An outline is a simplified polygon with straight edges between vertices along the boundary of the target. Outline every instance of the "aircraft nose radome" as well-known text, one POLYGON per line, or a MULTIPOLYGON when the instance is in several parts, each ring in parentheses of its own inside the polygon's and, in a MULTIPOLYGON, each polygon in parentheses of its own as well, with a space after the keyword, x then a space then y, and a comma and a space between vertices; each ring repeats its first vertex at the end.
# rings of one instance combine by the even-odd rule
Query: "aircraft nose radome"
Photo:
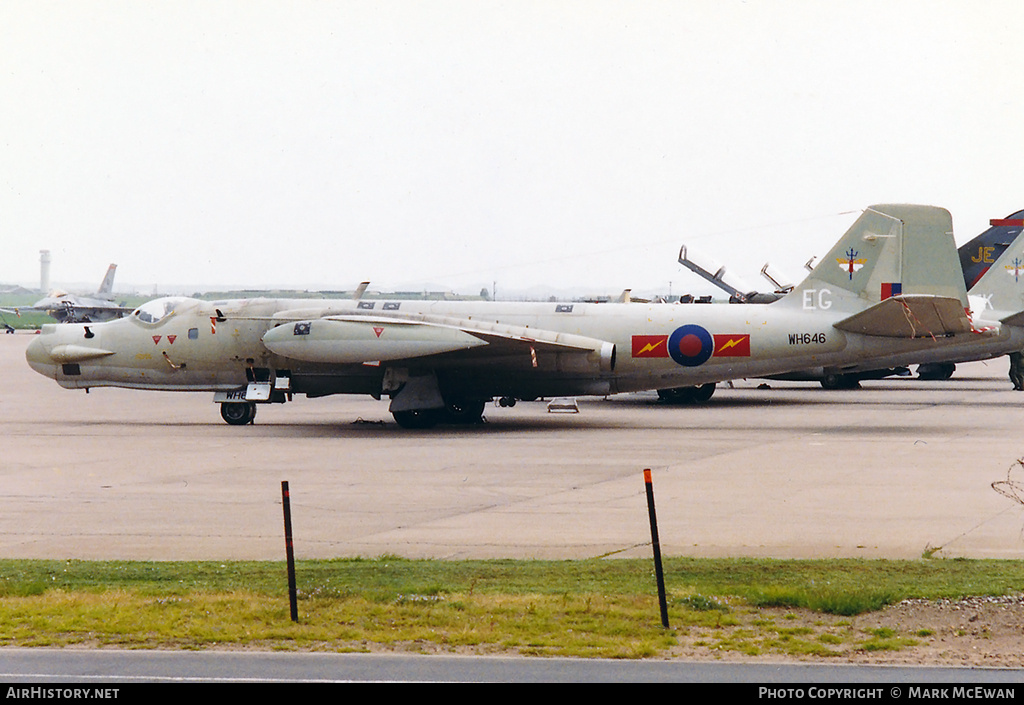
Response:
POLYGON ((54 375, 55 365, 54 361, 50 355, 48 350, 44 344, 42 338, 37 336, 28 345, 25 353, 27 362, 32 369, 45 376, 51 377, 54 375))

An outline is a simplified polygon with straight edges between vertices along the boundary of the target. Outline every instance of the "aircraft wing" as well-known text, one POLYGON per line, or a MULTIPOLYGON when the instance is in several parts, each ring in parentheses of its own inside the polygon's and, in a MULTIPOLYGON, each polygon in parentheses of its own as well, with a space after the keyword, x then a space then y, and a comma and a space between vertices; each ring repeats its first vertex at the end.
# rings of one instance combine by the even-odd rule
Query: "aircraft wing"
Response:
MULTIPOLYGON (((45 313, 52 310, 56 310, 58 307, 18 306, 9 308, 5 307, 0 307, 0 312, 14 314, 20 317, 22 313, 36 312, 45 313)), ((59 308, 64 311, 64 306, 59 308)))
POLYGON ((367 363, 421 358, 454 353, 461 359, 483 360, 521 356, 535 366, 537 354, 562 353, 580 356, 602 364, 614 355, 614 346, 608 342, 588 337, 519 326, 431 316, 408 318, 349 315, 335 315, 313 320, 288 322, 266 332, 262 338, 268 349, 283 356, 305 361, 341 364, 367 363))
POLYGON ((932 337, 954 333, 963 333, 972 331, 971 323, 960 300, 950 297, 923 295, 900 295, 885 299, 867 309, 834 324, 836 328, 849 332, 885 337, 911 338, 922 337, 932 337))
POLYGON ((20 317, 22 313, 36 312, 47 314, 61 322, 85 322, 103 320, 120 317, 130 313, 135 309, 112 304, 107 305, 62 303, 57 305, 41 306, 27 306, 7 308, 0 308, 0 312, 14 314, 20 317))
POLYGON ((111 302, 93 300, 93 301, 79 303, 72 301, 56 300, 41 306, 40 301, 33 305, 6 307, 0 307, 0 311, 11 313, 24 312, 42 312, 58 310, 79 311, 102 311, 130 313, 135 308, 122 306, 111 302))

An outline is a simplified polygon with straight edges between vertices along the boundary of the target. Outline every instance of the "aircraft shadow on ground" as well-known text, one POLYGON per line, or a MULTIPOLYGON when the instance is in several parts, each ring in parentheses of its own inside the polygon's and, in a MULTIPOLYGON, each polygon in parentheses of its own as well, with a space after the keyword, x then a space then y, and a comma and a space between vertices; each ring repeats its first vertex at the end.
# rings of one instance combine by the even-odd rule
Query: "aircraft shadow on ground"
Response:
POLYGON ((874 388, 836 391, 787 388, 728 391, 724 394, 718 394, 708 402, 693 404, 665 402, 651 396, 628 396, 609 398, 601 402, 625 407, 642 408, 656 407, 673 410, 698 412, 702 410, 756 408, 783 406, 795 407, 806 406, 896 406, 900 407, 915 406, 955 405, 959 408, 982 407, 1011 407, 1024 406, 1024 393, 1018 396, 1002 395, 988 399, 972 399, 965 403, 961 396, 965 392, 990 393, 1010 390, 995 389, 989 384, 984 386, 937 389, 921 389, 921 397, 907 396, 907 391, 912 393, 917 390, 905 390, 897 397, 885 398, 897 390, 874 388), (958 399, 945 401, 930 395, 943 393, 956 394, 958 399))
MULTIPOLYGON (((743 413, 767 409, 834 408, 835 412, 823 417, 819 425, 789 424, 783 419, 772 420, 771 429, 780 432, 855 430, 874 434, 913 433, 926 428, 901 422, 866 425, 841 413, 843 409, 878 409, 880 413, 947 405, 961 415, 975 409, 1014 409, 1024 403, 1024 395, 994 394, 1003 391, 992 379, 981 378, 909 388, 898 383, 851 390, 833 391, 810 386, 783 386, 760 389, 724 389, 710 401, 697 404, 678 404, 661 401, 654 393, 623 394, 604 398, 578 398, 579 413, 539 413, 528 405, 543 404, 547 401, 524 403, 524 409, 502 410, 500 414, 485 413, 481 424, 442 424, 432 429, 412 430, 400 427, 386 411, 354 416, 343 407, 329 406, 322 416, 313 419, 304 411, 299 419, 286 413, 276 415, 273 407, 261 411, 253 426, 229 427, 213 415, 204 414, 194 420, 84 419, 73 422, 83 428, 105 428, 115 423, 124 428, 183 429, 190 438, 196 429, 208 429, 216 436, 246 434, 267 438, 363 437, 382 434, 412 438, 477 437, 505 433, 558 433, 576 431, 663 429, 686 431, 721 429, 723 423, 737 430, 764 431, 764 419, 747 418, 743 413), (616 410, 645 412, 640 419, 630 412, 617 419, 616 410), (965 401, 964 392, 986 395, 965 401)), ((957 431, 959 427, 952 426, 939 432, 957 431)), ((933 434, 937 429, 931 424, 928 431, 933 434)))
MULTIPOLYGON (((606 416, 588 418, 582 413, 571 418, 521 417, 488 421, 485 415, 482 423, 458 425, 441 424, 434 428, 418 430, 406 429, 387 419, 352 419, 342 415, 327 417, 321 420, 259 421, 248 427, 229 427, 216 421, 159 422, 129 421, 117 424, 120 428, 151 429, 155 432, 177 429, 187 430, 186 436, 194 438, 196 429, 213 429, 204 437, 217 438, 226 436, 265 439, 308 439, 371 438, 451 440, 517 434, 536 435, 612 431, 672 431, 681 433, 702 434, 724 430, 721 420, 688 414, 640 421, 634 418, 617 421, 606 416)), ((783 435, 805 433, 852 433, 881 437, 892 436, 950 434, 962 431, 961 425, 937 426, 933 423, 912 424, 864 423, 860 420, 846 422, 841 418, 827 418, 817 425, 810 425, 805 421, 773 422, 769 429, 753 418, 747 423, 737 421, 724 427, 735 432, 762 433, 766 431, 783 435)), ((84 429, 110 427, 110 421, 87 421, 76 424, 84 429)))

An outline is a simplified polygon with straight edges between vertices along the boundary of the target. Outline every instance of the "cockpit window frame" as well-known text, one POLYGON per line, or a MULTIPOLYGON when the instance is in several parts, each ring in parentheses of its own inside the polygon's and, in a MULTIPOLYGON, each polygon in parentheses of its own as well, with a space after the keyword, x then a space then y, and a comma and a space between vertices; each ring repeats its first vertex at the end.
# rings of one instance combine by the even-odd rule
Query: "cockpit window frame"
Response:
POLYGON ((183 302, 188 300, 184 297, 163 297, 146 302, 135 309, 131 315, 133 319, 145 325, 154 326, 159 324, 174 315, 183 302))

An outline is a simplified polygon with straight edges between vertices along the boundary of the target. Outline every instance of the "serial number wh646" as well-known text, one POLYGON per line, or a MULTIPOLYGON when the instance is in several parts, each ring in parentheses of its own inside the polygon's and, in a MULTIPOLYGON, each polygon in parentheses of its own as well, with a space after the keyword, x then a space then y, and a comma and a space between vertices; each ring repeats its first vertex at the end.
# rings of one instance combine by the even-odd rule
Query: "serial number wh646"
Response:
POLYGON ((800 345, 823 344, 827 342, 825 333, 789 333, 789 345, 800 345))

